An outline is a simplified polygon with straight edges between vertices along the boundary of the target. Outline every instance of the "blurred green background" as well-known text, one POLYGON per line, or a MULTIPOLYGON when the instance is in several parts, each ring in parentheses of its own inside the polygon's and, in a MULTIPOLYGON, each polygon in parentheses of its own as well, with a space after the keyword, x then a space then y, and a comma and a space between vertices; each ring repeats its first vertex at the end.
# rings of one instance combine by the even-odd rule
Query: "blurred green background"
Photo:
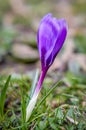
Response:
POLYGON ((4 0, 0 0, 0 72, 1 74, 18 73, 26 73, 26 72, 31 70, 31 71, 37 68, 40 68, 39 56, 37 48, 36 36, 40 20, 46 14, 50 12, 52 13, 54 17, 60 18, 64 18, 67 20, 69 28, 68 29, 68 36, 62 51, 63 54, 60 53, 60 54, 55 61, 50 71, 56 70, 55 69, 64 71, 66 69, 74 72, 77 73, 77 71, 82 70, 85 74, 86 70, 86 19, 86 1, 84 0, 52 0, 4 0), (62 69, 62 63, 64 63, 64 67, 62 69))

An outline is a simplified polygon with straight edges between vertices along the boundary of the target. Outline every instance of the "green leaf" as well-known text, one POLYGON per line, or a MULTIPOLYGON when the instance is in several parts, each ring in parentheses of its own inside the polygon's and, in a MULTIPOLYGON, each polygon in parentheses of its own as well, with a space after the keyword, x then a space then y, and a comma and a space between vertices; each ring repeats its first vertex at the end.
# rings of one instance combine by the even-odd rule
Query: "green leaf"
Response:
POLYGON ((67 117, 68 116, 72 118, 74 118, 74 109, 72 108, 70 108, 67 113, 67 117))
POLYGON ((39 128, 43 130, 45 130, 47 126, 47 121, 45 120, 41 121, 39 123, 39 128))
POLYGON ((59 106, 59 108, 57 108, 55 113, 56 117, 56 119, 57 119, 59 124, 62 124, 62 122, 64 119, 64 115, 62 110, 59 106))
POLYGON ((49 118, 49 122, 50 126, 53 130, 58 130, 56 125, 55 122, 55 118, 49 118))
POLYGON ((56 117, 59 119, 63 119, 64 117, 64 116, 63 112, 61 108, 57 108, 56 111, 56 117))
POLYGON ((23 125, 25 123, 26 117, 26 104, 24 95, 23 86, 20 87, 21 91, 21 109, 22 119, 22 130, 25 130, 26 129, 26 125, 23 125))
POLYGON ((11 76, 11 74, 7 79, 6 83, 5 84, 2 89, 0 96, 0 116, 3 117, 4 105, 6 97, 6 92, 9 85, 10 80, 11 76))

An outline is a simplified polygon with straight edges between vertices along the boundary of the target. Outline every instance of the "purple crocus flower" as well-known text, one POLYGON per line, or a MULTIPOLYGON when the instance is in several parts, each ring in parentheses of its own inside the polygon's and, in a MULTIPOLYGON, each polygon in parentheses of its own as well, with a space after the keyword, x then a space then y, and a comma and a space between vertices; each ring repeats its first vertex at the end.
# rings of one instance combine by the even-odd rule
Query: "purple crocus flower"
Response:
POLYGON ((43 81, 47 72, 47 71, 54 61, 55 58, 58 53, 62 47, 64 43, 67 33, 67 24, 65 20, 63 19, 57 19, 51 16, 53 15, 49 13, 50 14, 45 15, 41 21, 39 27, 39 29, 37 35, 38 48, 41 62, 41 73, 38 83, 36 87, 33 95, 31 100, 30 101, 28 105, 26 115, 27 113, 26 117, 26 121, 28 120, 35 105, 37 98, 42 86, 43 81))

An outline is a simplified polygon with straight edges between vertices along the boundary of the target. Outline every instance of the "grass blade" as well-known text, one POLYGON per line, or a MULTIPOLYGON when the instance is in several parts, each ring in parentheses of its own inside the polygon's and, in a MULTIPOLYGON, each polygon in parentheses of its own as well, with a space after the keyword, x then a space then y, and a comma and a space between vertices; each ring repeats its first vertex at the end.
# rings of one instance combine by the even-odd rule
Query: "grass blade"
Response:
POLYGON ((37 105, 36 109, 41 105, 50 94, 51 92, 52 94, 52 92, 56 87, 61 85, 63 82, 64 81, 60 81, 56 83, 48 92, 42 99, 38 105, 37 105))
POLYGON ((5 84, 2 89, 0 96, 0 116, 3 117, 4 106, 6 95, 7 88, 8 88, 11 77, 11 74, 7 79, 5 84))
MULTIPOLYGON (((22 124, 22 126, 25 122, 26 118, 26 104, 24 95, 23 86, 20 87, 21 91, 21 112, 22 120, 21 118, 22 124)), ((26 125, 25 124, 22 128, 22 130, 25 130, 26 129, 26 125)))

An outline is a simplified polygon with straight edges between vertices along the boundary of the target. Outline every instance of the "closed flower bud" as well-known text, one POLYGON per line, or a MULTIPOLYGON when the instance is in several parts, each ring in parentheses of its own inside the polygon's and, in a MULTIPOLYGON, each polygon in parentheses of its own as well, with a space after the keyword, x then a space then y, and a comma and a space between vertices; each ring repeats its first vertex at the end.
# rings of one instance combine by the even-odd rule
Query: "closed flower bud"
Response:
POLYGON ((67 33, 67 24, 65 20, 63 19, 57 19, 52 17, 52 14, 47 14, 41 21, 38 32, 37 38, 38 46, 40 57, 42 68, 42 70, 45 69, 49 68, 53 62, 56 56, 62 47, 66 37, 67 33))

